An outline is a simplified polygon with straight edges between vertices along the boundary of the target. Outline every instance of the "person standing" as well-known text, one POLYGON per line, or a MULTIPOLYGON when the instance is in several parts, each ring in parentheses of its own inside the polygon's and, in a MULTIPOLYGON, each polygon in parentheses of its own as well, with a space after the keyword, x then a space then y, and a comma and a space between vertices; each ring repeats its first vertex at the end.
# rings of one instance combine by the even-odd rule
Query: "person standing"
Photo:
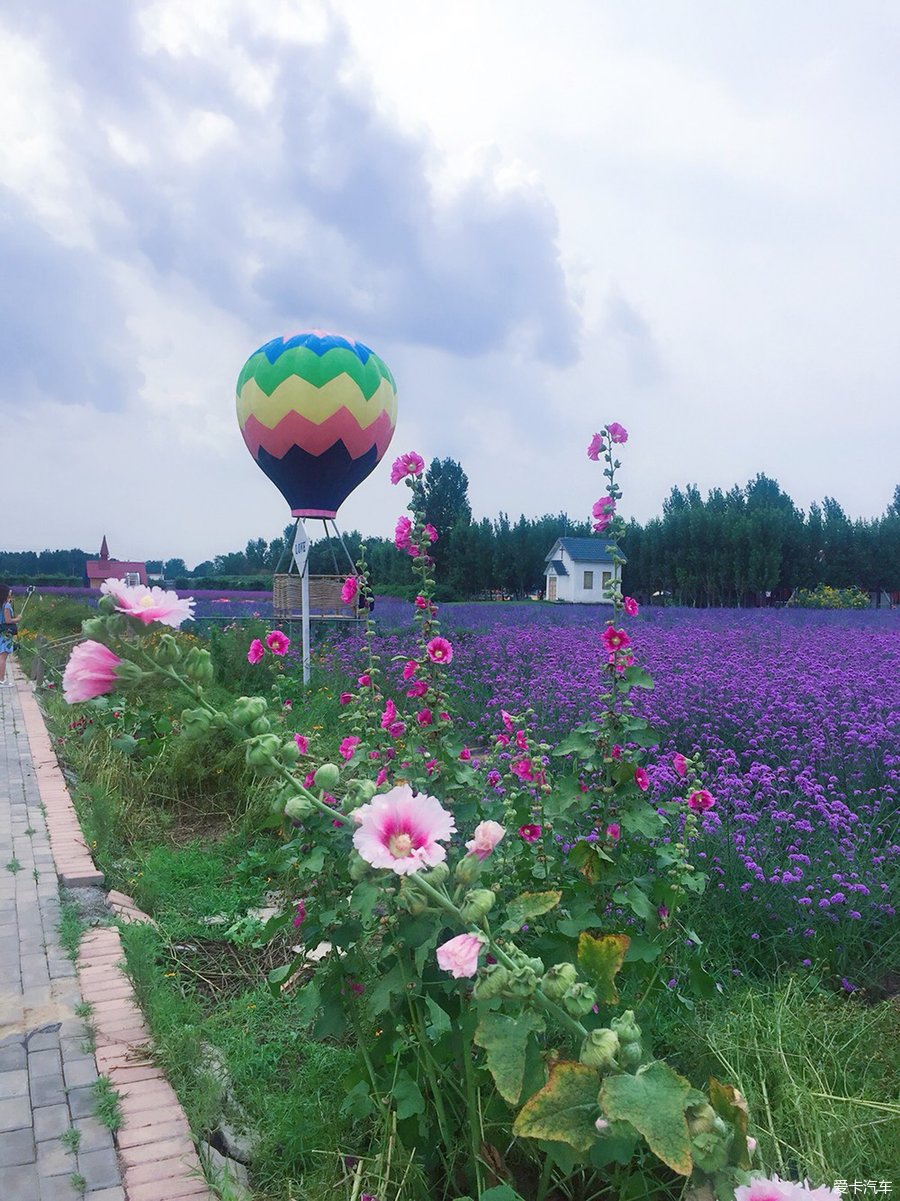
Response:
POLYGON ((7 658, 14 651, 14 625, 17 620, 11 602, 11 589, 8 585, 0 584, 0 687, 11 687, 11 681, 6 678, 7 658))

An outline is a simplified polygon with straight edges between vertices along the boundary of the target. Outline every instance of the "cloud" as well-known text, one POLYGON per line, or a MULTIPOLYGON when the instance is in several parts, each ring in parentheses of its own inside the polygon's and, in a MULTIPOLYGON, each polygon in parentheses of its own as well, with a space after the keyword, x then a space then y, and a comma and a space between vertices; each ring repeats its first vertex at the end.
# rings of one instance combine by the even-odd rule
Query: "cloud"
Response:
MULTIPOLYGON (((13 170, 4 181, 14 194, 1 228, 6 292, 27 301, 4 340, 8 378, 32 377, 35 388, 65 403, 128 404, 138 381, 127 371, 123 329, 132 311, 131 296, 114 282, 137 272, 164 304, 179 280, 253 330, 247 353, 268 336, 306 326, 330 325, 373 342, 409 342, 466 356, 481 356, 521 338, 536 359, 562 364, 578 358, 578 319, 558 256, 556 215, 546 195, 533 184, 502 181, 495 161, 451 198, 435 196, 428 179, 429 146, 424 138, 401 132, 379 113, 368 85, 355 74, 345 27, 333 17, 313 42, 272 31, 243 4, 203 5, 189 13, 167 4, 123 5, 116 0, 98 0, 75 14, 68 4, 50 2, 23 14, 4 38, 26 49, 53 98, 36 116, 43 159, 54 161, 39 182, 13 170), (39 363, 33 353, 42 329, 68 327, 39 363)), ((15 403, 15 393, 2 392, 0 403, 15 403)))

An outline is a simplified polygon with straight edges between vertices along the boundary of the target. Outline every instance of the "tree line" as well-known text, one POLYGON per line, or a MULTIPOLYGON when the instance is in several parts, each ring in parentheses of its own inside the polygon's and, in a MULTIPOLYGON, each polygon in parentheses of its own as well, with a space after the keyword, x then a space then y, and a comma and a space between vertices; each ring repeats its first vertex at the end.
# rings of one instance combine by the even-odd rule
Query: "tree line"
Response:
MULTIPOLYGON (((882 518, 851 521, 836 500, 828 497, 802 512, 775 481, 760 473, 743 487, 710 490, 705 499, 694 485, 672 488, 660 516, 645 523, 629 522, 621 545, 627 559, 623 574, 623 589, 632 596, 697 606, 728 606, 784 601, 794 589, 826 584, 839 588, 858 587, 868 592, 900 592, 900 484, 882 518)), ((543 592, 545 559, 557 537, 590 537, 590 525, 562 513, 512 520, 507 513, 474 521, 468 498, 468 478, 457 460, 434 458, 425 473, 426 517, 440 534, 433 548, 440 599, 529 596, 543 592)), ((182 559, 147 561, 147 568, 183 586, 229 581, 267 588, 275 570, 288 570, 294 526, 287 526, 276 539, 251 539, 243 549, 216 556, 189 570, 182 559)), ((365 537, 353 529, 343 539, 353 563, 364 549, 375 588, 405 596, 414 590, 411 559, 388 538, 365 537)), ((79 550, 0 553, 0 578, 16 582, 53 577, 83 578, 85 561, 97 555, 79 550)), ((314 574, 343 574, 350 566, 340 548, 322 539, 311 546, 310 569, 314 574)), ((596 538, 601 553, 605 540, 596 538)))

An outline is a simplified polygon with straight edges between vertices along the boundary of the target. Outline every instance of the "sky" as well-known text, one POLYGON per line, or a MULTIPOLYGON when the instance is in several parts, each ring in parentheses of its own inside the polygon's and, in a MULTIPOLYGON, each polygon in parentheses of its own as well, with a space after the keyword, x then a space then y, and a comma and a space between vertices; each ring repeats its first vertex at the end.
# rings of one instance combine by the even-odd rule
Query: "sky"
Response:
POLYGON ((190 0, 45 0, 31 6, 0 0, 0 423, 1 550, 98 546, 105 533, 114 557, 205 559, 281 533, 290 512, 243 445, 234 411, 235 381, 246 358, 270 338, 313 328, 337 331, 371 346, 390 367, 398 384, 399 422, 385 459, 339 510, 339 526, 390 537, 406 495, 389 484, 390 460, 406 450, 462 462, 475 518, 564 512, 584 520, 604 481, 584 452, 593 431, 614 420, 626 425, 620 512, 643 521, 657 514, 673 484, 728 488, 765 471, 802 506, 834 495, 852 518, 883 514, 900 479, 900 73, 900 7, 887 0, 645 0, 454 0, 190 0))

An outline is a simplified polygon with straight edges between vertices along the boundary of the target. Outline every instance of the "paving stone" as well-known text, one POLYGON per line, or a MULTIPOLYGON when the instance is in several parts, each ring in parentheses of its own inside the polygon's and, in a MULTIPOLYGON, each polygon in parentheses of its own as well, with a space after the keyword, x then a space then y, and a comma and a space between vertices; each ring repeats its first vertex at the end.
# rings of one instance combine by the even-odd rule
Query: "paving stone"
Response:
POLYGON ((13 1098, 0 1101, 0 1133, 14 1131, 25 1128, 31 1128, 31 1114, 27 1103, 21 1098, 13 1098))
POLYGON ((35 1161, 35 1145, 30 1124, 28 1128, 0 1134, 0 1171, 8 1166, 13 1166, 30 1164, 35 1161))
POLYGON ((19 1098, 28 1098, 28 1072, 23 1068, 0 1072, 0 1099, 19 1098))
POLYGON ((88 1201, 126 1201, 125 1190, 120 1186, 110 1188, 106 1188, 95 1191, 91 1191, 88 1195, 88 1201))
POLYGON ((89 1117, 74 1120, 73 1126, 80 1133, 79 1153, 83 1153, 100 1150, 108 1150, 113 1148, 113 1133, 95 1117, 89 1117))
POLYGON ((57 1047, 45 1050, 32 1050, 29 1044, 28 1063, 29 1074, 33 1079, 38 1077, 54 1075, 59 1073, 61 1069, 61 1060, 60 1053, 57 1047))
POLYGON ((40 1076, 32 1080, 30 1085, 31 1103, 34 1108, 62 1103, 66 1102, 66 1092, 61 1072, 51 1076, 40 1076))
POLYGON ((3 1171, 3 1186, 7 1191, 3 1196, 18 1201, 42 1201, 36 1165, 28 1165, 9 1168, 3 1171))
POLYGON ((72 1182, 70 1175, 59 1175, 50 1177, 42 1177, 39 1184, 40 1190, 39 1196, 41 1201, 84 1201, 84 1195, 72 1182))
POLYGON ((68 1147, 58 1137, 37 1143, 37 1162, 40 1177, 45 1177, 70 1174, 76 1170, 76 1157, 68 1147))
POLYGON ((78 1170, 84 1177, 87 1183, 87 1190, 112 1187, 118 1184, 121 1179, 119 1166, 115 1151, 110 1147, 109 1149, 84 1152, 79 1151, 78 1158, 78 1170))
POLYGON ((67 1094, 67 1101, 73 1118, 80 1118, 93 1116, 96 1106, 96 1098, 92 1086, 83 1086, 69 1090, 67 1094))
POLYGON ((67 1060, 64 1064, 64 1079, 67 1087, 71 1089, 92 1084, 97 1080, 97 1072, 93 1057, 88 1058, 84 1057, 77 1060, 67 1060))
POLYGON ((70 1128, 71 1122, 67 1104, 58 1104, 33 1109, 33 1116, 34 1137, 38 1142, 58 1137, 70 1128))
POLYGON ((29 1053, 50 1050, 58 1050, 60 1043, 60 1023, 55 1023, 53 1029, 40 1029, 32 1033, 27 1040, 27 1046, 29 1053))

